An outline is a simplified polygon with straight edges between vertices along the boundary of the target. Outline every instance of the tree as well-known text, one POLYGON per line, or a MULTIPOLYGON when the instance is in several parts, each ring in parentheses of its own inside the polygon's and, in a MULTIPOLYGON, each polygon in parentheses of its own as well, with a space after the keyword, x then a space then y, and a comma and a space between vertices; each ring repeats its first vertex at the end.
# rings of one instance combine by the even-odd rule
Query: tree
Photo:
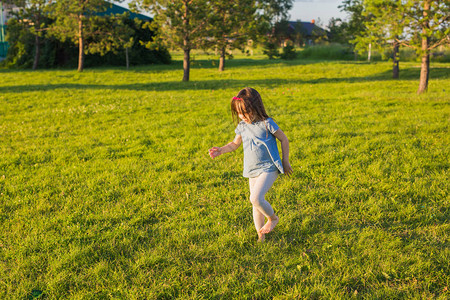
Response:
POLYGON ((41 46, 41 39, 46 29, 46 26, 49 20, 48 19, 45 12, 45 9, 49 2, 48 0, 10 0, 9 3, 13 4, 20 8, 15 14, 17 18, 22 24, 28 30, 34 35, 35 41, 35 51, 33 65, 33 70, 37 69, 39 63, 41 46))
POLYGON ((49 11, 56 21, 50 28, 52 33, 63 41, 67 40, 71 40, 79 47, 78 62, 78 70, 79 72, 83 71, 86 46, 85 42, 87 37, 91 36, 93 33, 89 31, 90 23, 97 12, 105 11, 109 3, 103 0, 50 0, 49 11))
POLYGON ((365 22, 366 26, 376 29, 382 34, 377 35, 385 41, 391 40, 394 41, 394 76, 395 74, 395 65, 398 61, 398 47, 400 44, 414 49, 421 57, 421 69, 419 87, 417 93, 420 94, 427 91, 430 68, 430 54, 431 50, 439 46, 450 42, 449 36, 450 32, 449 24, 450 20, 450 2, 442 0, 365 0, 364 4, 367 11, 366 14, 371 14, 371 19, 365 22))
POLYGON ((399 46, 398 39, 401 38, 405 24, 405 18, 401 13, 398 6, 401 5, 398 0, 364 0, 364 9, 362 15, 365 16, 364 22, 365 32, 357 36, 354 40, 357 49, 366 49, 368 45, 370 50, 374 46, 381 52, 385 46, 392 47, 393 71, 393 78, 395 79, 399 77, 399 46))
POLYGON ((346 22, 346 32, 348 37, 350 41, 354 39, 362 33, 366 32, 366 28, 365 24, 367 16, 363 15, 364 7, 364 0, 344 0, 341 5, 337 7, 343 12, 346 12, 350 16, 346 22))
POLYGON ((328 27, 329 35, 329 41, 332 43, 338 43, 343 45, 348 44, 350 44, 351 36, 350 38, 348 27, 348 23, 339 18, 331 18, 327 27, 328 27))
POLYGON ((132 4, 135 9, 144 9, 149 11, 155 16, 152 28, 156 32, 157 36, 155 43, 164 43, 172 47, 182 49, 184 54, 183 63, 183 81, 189 81, 190 73, 190 51, 201 46, 205 37, 205 33, 207 22, 207 1, 201 0, 135 0, 132 4))
MULTIPOLYGON (((152 22, 128 18, 128 14, 116 15, 103 14, 106 17, 93 17, 90 22, 90 26, 87 30, 94 33, 86 38, 86 55, 83 66, 126 65, 170 63, 171 59, 166 48, 149 49, 145 46, 153 40, 154 33, 146 27, 152 22)), ((7 56, 2 65, 11 68, 32 68, 35 50, 35 36, 23 22, 17 18, 11 18, 8 23, 7 39, 9 44, 7 56)), ((64 42, 47 34, 41 37, 41 53, 39 61, 39 67, 51 68, 56 67, 76 67, 78 58, 78 48, 70 39, 64 42)), ((52 20, 48 19, 46 23, 51 24, 52 20)))
POLYGON ((270 24, 272 28, 278 23, 283 20, 287 20, 289 16, 288 12, 292 8, 293 4, 293 0, 260 0, 258 3, 259 8, 263 11, 263 15, 267 18, 266 19, 270 24))
MULTIPOLYGON (((365 24, 369 16, 363 15, 364 9, 364 0, 344 0, 340 6, 337 7, 341 9, 340 10, 349 14, 349 17, 347 21, 341 24, 343 27, 345 35, 348 40, 351 44, 357 44, 356 38, 360 36, 367 36, 367 28, 365 24)), ((357 48, 355 48, 355 60, 357 57, 357 48)))
POLYGON ((448 44, 450 41, 450 29, 449 25, 450 17, 450 1, 429 0, 416 1, 410 0, 408 4, 403 6, 402 9, 405 15, 410 21, 410 25, 405 28, 406 35, 411 37, 411 39, 399 42, 416 50, 421 56, 421 69, 419 87, 417 93, 420 94, 427 91, 429 78, 430 66, 430 54, 431 50, 443 44, 448 44))
POLYGON ((91 22, 89 22, 89 32, 94 33, 87 40, 89 46, 86 50, 87 53, 104 55, 109 52, 117 54, 117 50, 125 49, 126 59, 126 67, 129 68, 129 60, 128 49, 132 47, 134 43, 134 37, 135 31, 129 23, 129 13, 125 13, 121 15, 103 16, 98 16, 92 17, 91 22))
POLYGON ((223 71, 225 67, 225 61, 227 50, 238 49, 243 49, 249 39, 255 40, 260 33, 267 28, 266 23, 262 22, 260 17, 257 12, 257 6, 255 0, 215 0, 210 2, 208 22, 206 33, 207 39, 204 40, 207 48, 215 47, 220 51, 219 71, 223 71))
POLYGON ((258 7, 262 12, 263 18, 268 24, 270 30, 266 36, 266 39, 264 43, 264 54, 268 55, 270 60, 271 59, 279 56, 278 49, 280 40, 279 35, 285 36, 286 32, 281 32, 279 29, 287 24, 287 20, 289 17, 288 11, 292 8, 293 0, 260 0, 258 3, 258 7))

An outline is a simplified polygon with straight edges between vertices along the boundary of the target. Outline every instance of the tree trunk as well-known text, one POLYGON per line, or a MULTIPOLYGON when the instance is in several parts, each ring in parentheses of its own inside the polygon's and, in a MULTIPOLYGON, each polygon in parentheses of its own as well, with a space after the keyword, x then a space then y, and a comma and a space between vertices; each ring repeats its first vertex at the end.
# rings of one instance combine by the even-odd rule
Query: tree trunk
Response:
POLYGON ((125 48, 126 60, 126 68, 128 71, 129 67, 129 54, 128 47, 125 48))
POLYGON ((224 45, 221 50, 220 57, 219 66, 219 70, 220 72, 224 71, 225 67, 225 62, 226 48, 224 45))
POLYGON ((428 49, 429 39, 428 37, 424 37, 422 40, 422 48, 423 54, 422 52, 421 67, 420 79, 419 88, 416 94, 420 94, 427 91, 429 78, 429 73, 430 57, 428 49))
POLYGON ((369 43, 368 50, 368 62, 370 62, 371 61, 372 45, 373 44, 369 43))
POLYGON ((430 0, 426 0, 424 3, 424 7, 423 16, 425 21, 422 24, 422 51, 421 68, 419 88, 418 87, 417 95, 427 91, 428 86, 429 74, 430 55, 429 54, 429 43, 430 39, 427 35, 427 31, 429 30, 429 21, 427 17, 430 9, 430 0))
POLYGON ((84 46, 83 29, 82 16, 80 16, 78 21, 79 29, 78 27, 79 35, 79 52, 78 67, 78 71, 81 72, 83 71, 84 67, 84 46))
POLYGON ((39 35, 36 34, 35 39, 35 55, 32 69, 35 70, 37 69, 40 57, 40 39, 39 35))
POLYGON ((394 41, 393 56, 393 77, 394 79, 398 79, 399 77, 399 43, 396 41, 394 41))
POLYGON ((190 65, 190 49, 188 48, 189 49, 184 49, 184 54, 183 67, 184 73, 183 77, 183 81, 189 81, 190 65))

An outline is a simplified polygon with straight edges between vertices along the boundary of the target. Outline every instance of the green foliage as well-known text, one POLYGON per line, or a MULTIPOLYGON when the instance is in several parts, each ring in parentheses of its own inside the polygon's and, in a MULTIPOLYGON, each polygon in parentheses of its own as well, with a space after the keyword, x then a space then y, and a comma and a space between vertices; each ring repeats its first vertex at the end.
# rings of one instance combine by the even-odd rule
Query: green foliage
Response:
POLYGON ((151 22, 146 22, 136 19, 130 19, 128 14, 120 15, 102 17, 94 17, 91 23, 92 31, 102 32, 102 35, 87 41, 90 45, 88 52, 95 55, 90 55, 86 57, 86 66, 114 65, 125 65, 125 48, 128 48, 129 58, 131 65, 148 64, 162 63, 167 64, 171 62, 171 58, 167 49, 163 46, 155 47, 154 38, 154 34, 151 30, 151 22))
POLYGON ((431 52, 431 60, 434 62, 450 63, 450 46, 446 46, 448 47, 442 47, 442 49, 437 49, 431 52))
POLYGON ((125 13, 122 15, 106 16, 95 16, 91 17, 91 21, 89 24, 89 31, 98 33, 85 40, 89 46, 87 49, 87 53, 104 55, 109 52, 116 52, 120 49, 131 48, 135 42, 133 37, 135 33, 133 29, 133 24, 129 24, 129 13, 125 13))
POLYGON ((189 81, 190 75, 190 50, 199 48, 203 45, 206 38, 206 31, 208 18, 209 8, 208 2, 201 0, 177 0, 173 1, 157 0, 135 0, 133 5, 138 5, 151 12, 154 16, 154 27, 156 35, 155 39, 148 47, 156 47, 159 45, 164 45, 169 48, 176 49, 180 49, 184 51, 183 71, 184 71, 182 81, 189 81))
POLYGON ((403 4, 396 0, 385 0, 381 1, 377 0, 373 1, 367 0, 364 3, 364 8, 363 15, 367 17, 363 21, 366 30, 357 34, 353 42, 357 51, 365 51, 370 44, 375 49, 379 51, 384 48, 389 47, 393 49, 394 45, 394 41, 401 39, 404 32, 404 27, 407 26, 408 22, 403 15, 399 7, 403 4))
POLYGON ((33 58, 32 53, 34 42, 34 36, 23 24, 19 22, 15 19, 11 19, 8 23, 8 29, 6 35, 6 39, 9 44, 9 48, 5 60, 1 62, 1 66, 11 67, 28 68, 32 66, 33 62, 33 58))
POLYGON ((67 40, 71 41, 78 46, 80 39, 89 38, 94 36, 98 33, 93 30, 89 30, 92 24, 89 23, 93 20, 98 12, 104 12, 107 8, 108 2, 101 0, 60 0, 54 2, 48 6, 48 10, 52 17, 56 20, 52 25, 50 29, 50 33, 55 36, 63 42, 67 40))
MULTIPOLYGON (((131 32, 134 40, 129 50, 129 57, 131 65, 170 63, 171 59, 170 55, 167 49, 163 47, 148 49, 144 46, 154 40, 154 34, 149 28, 150 22, 143 22, 139 20, 121 17, 120 22, 117 21, 117 16, 107 17, 95 18, 96 22, 91 23, 94 28, 104 27, 108 24, 115 27, 114 32, 116 36, 112 39, 107 39, 99 38, 90 40, 92 54, 87 54, 85 58, 85 66, 89 67, 107 65, 125 65, 125 51, 123 47, 127 44, 127 35, 129 42, 131 32), (122 40, 118 40, 122 36, 122 40)), ((24 24, 14 19, 9 21, 8 34, 8 40, 10 44, 10 48, 7 58, 2 63, 3 66, 10 68, 32 68, 35 46, 35 41, 34 36, 24 24)), ((62 42, 51 36, 47 35, 43 35, 41 39, 41 55, 39 63, 39 68, 72 67, 76 67, 78 56, 78 48, 70 41, 62 42)), ((51 23, 50 19, 47 23, 51 23)))
POLYGON ((392 0, 365 0, 364 5, 366 19, 363 24, 367 27, 367 32, 361 32, 355 42, 361 47, 373 42, 377 44, 388 43, 401 44, 415 49, 418 54, 422 56, 421 75, 418 93, 422 93, 427 91, 429 74, 429 56, 432 49, 450 42, 450 20, 449 16, 450 6, 450 1, 414 0, 406 0, 402 1, 392 0))
POLYGON ((285 46, 284 48, 283 46, 282 52, 280 56, 281 59, 290 60, 292 60, 296 58, 297 56, 297 54, 294 46, 292 42, 289 41, 285 46))
POLYGON ((111 3, 103 0, 61 0, 53 2, 48 6, 48 10, 55 21, 49 29, 49 33, 62 41, 70 41, 78 46, 79 50, 78 61, 78 71, 84 70, 84 59, 85 53, 98 53, 103 54, 121 48, 127 48, 131 46, 133 42, 132 36, 132 29, 123 24, 125 16, 114 18, 99 17, 98 13, 104 12, 111 3), (110 22, 111 18, 115 21, 110 22))
POLYGON ((337 43, 345 45, 345 44, 349 44, 352 39, 351 33, 349 31, 348 27, 348 23, 344 21, 339 18, 331 18, 328 25, 329 35, 329 41, 332 43, 337 43))
POLYGON ((274 59, 280 57, 279 48, 278 42, 276 40, 272 39, 267 39, 263 44, 263 54, 268 56, 269 59, 274 59))
POLYGON ((257 2, 259 3, 258 8, 262 10, 262 14, 272 27, 272 28, 276 26, 276 24, 288 19, 289 15, 289 12, 293 5, 294 0, 261 0, 257 2))
POLYGON ((180 56, 173 65, 148 67, 88 70, 82 73, 67 70, 47 71, 3 71, 0 86, 0 248, 0 299, 24 299, 34 297, 49 299, 251 299, 351 299, 445 299, 449 297, 448 284, 450 260, 448 129, 450 114, 448 64, 434 64, 429 94, 418 96, 414 94, 418 72, 417 63, 403 63, 403 77, 395 81, 390 79, 390 63, 249 60, 238 56, 230 62, 228 70, 219 74, 211 62, 198 55, 192 71, 197 79, 191 82, 179 82, 180 56), (229 99, 243 86, 252 86, 261 93, 266 108, 289 138, 294 175, 289 178, 280 176, 267 196, 280 218, 280 223, 264 244, 258 244, 252 221, 247 179, 242 178, 242 149, 211 161, 206 149, 233 139, 234 129, 229 110, 229 99))
MULTIPOLYGON (((372 56, 371 61, 393 61, 393 55, 392 48, 390 45, 386 45, 383 47, 377 47, 376 49, 372 49, 372 56)), ((437 62, 441 62, 443 63, 450 62, 450 48, 444 46, 431 51, 431 59, 432 63, 437 62)), ((399 60, 402 62, 420 62, 422 57, 418 55, 415 50, 408 47, 404 47, 400 49, 399 56, 399 60)), ((367 49, 359 50, 357 60, 367 60, 367 49)), ((349 48, 347 52, 348 59, 352 59, 352 54, 349 48)), ((327 56, 325 53, 324 58, 327 56)), ((337 46, 340 48, 343 46, 337 46)))
POLYGON ((158 40, 154 42, 161 42, 170 48, 189 49, 194 49, 200 46, 204 37, 206 26, 205 18, 208 14, 206 1, 194 0, 195 1, 178 0, 169 2, 154 0, 136 0, 139 6, 151 12, 154 16, 155 25, 154 29, 156 30, 158 40))
POLYGON ((279 46, 287 37, 288 19, 288 11, 292 8, 293 0, 263 0, 259 2, 259 8, 262 12, 263 17, 262 20, 267 20, 268 28, 260 32, 263 41, 262 44, 264 49, 263 52, 271 59, 280 57, 279 46))
POLYGON ((331 44, 329 45, 316 45, 307 47, 298 53, 298 57, 304 59, 316 59, 337 60, 354 60, 354 54, 349 46, 346 46, 338 44, 331 44))
POLYGON ((334 19, 330 20, 331 29, 336 39, 330 42, 342 43, 344 39, 347 43, 354 43, 355 38, 362 36, 367 33, 367 28, 365 22, 370 19, 370 15, 365 15, 364 4, 364 0, 344 0, 340 6, 338 6, 341 10, 343 12, 347 13, 349 17, 347 20, 343 21, 339 19, 334 19))
POLYGON ((16 0, 10 2, 16 6, 11 12, 12 16, 18 19, 22 26, 23 26, 22 30, 29 31, 34 37, 34 50, 33 69, 38 68, 41 51, 40 47, 41 43, 40 40, 45 34, 46 29, 50 20, 47 15, 45 11, 49 3, 49 0, 16 0))
MULTIPOLYGON (((226 57, 232 58, 230 52, 234 49, 239 49, 244 51, 250 39, 254 44, 268 29, 268 24, 263 17, 258 14, 257 6, 255 0, 217 0, 209 2, 207 18, 207 24, 205 32, 205 38, 202 39, 203 42, 201 47, 207 50, 212 49, 220 52, 221 59, 224 61, 226 57), (244 19, 242 16, 246 16, 244 19)), ((223 65, 220 71, 223 71, 223 65)))
MULTIPOLYGON (((390 15, 399 15, 405 20, 403 28, 405 35, 403 43, 416 50, 418 54, 428 53, 438 45, 446 44, 450 43, 449 34, 450 36, 450 20, 448 14, 450 10, 450 3, 446 1, 416 0, 408 0, 403 2, 397 11, 389 10, 390 15), (428 45, 424 50, 422 44, 423 38, 428 39, 428 45)), ((386 21, 380 20, 379 22, 385 26, 386 21)))

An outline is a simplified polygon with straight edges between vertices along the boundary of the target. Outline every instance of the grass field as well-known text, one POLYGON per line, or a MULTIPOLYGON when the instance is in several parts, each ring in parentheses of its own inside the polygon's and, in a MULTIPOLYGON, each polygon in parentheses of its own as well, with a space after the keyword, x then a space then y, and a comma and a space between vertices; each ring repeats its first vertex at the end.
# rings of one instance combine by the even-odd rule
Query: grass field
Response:
POLYGON ((419 70, 417 63, 401 63, 400 80, 391 80, 391 63, 296 61, 285 62, 239 57, 229 62, 224 73, 217 72, 217 62, 199 56, 194 59, 190 82, 182 82, 181 61, 176 56, 173 65, 140 67, 131 69, 94 69, 79 73, 71 70, 31 71, 0 71, 0 299, 268 299, 448 299, 450 295, 450 225, 449 174, 450 65, 432 64, 429 93, 417 97, 419 70), (253 226, 247 179, 242 178, 242 149, 211 161, 207 150, 212 146, 221 146, 235 138, 228 101, 244 86, 252 86, 261 93, 267 110, 289 137, 294 176, 278 178, 268 197, 280 218, 280 223, 263 244, 256 243, 257 236, 253 226))

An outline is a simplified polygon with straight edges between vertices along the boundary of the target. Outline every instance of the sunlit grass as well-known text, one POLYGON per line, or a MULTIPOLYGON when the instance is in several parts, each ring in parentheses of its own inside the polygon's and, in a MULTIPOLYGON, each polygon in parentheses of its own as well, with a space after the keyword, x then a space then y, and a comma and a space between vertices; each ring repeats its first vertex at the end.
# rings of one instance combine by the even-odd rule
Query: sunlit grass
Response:
POLYGON ((322 298, 407 299, 431 298, 446 299, 449 295, 449 125, 450 115, 449 102, 450 70, 447 64, 433 64, 429 92, 417 97, 419 67, 411 63, 401 64, 401 80, 391 80, 390 63, 371 63, 304 61, 275 61, 238 57, 228 62, 225 72, 219 73, 213 57, 197 55, 194 59, 190 82, 182 82, 181 60, 176 55, 174 65, 139 67, 131 69, 94 69, 79 73, 69 70, 37 71, 1 71, 0 89, 0 298, 7 299, 46 297, 50 299, 109 298, 127 299, 180 298, 322 298), (206 150, 213 145, 223 145, 234 138, 234 129, 229 110, 229 99, 247 85, 260 91, 267 109, 290 139, 293 177, 278 179, 268 197, 282 220, 264 244, 257 244, 248 197, 248 182, 242 176, 242 149, 211 161, 206 150))

